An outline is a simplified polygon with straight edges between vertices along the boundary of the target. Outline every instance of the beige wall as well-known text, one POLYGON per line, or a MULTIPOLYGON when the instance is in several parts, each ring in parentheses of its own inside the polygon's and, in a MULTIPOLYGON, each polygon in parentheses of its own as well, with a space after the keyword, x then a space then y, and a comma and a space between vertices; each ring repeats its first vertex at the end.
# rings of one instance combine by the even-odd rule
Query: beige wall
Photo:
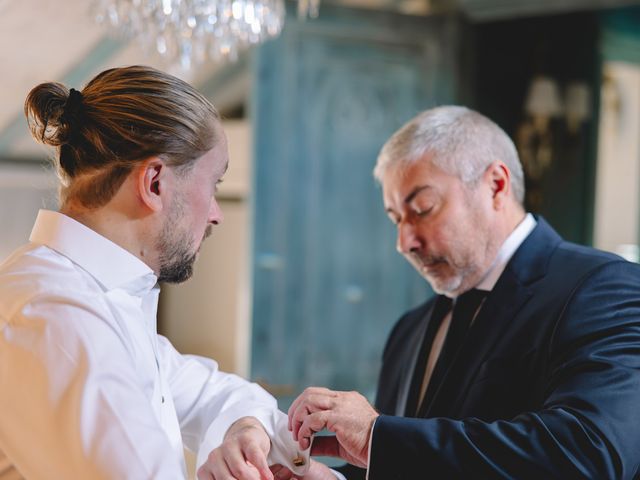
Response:
POLYGON ((594 228, 594 245, 598 248, 626 255, 629 259, 633 259, 633 251, 637 250, 640 216, 639 208, 640 204, 640 67, 620 62, 610 62, 604 65, 604 80, 602 89, 599 133, 594 228))
POLYGON ((14 250, 27 242, 39 208, 57 209, 57 179, 52 169, 48 169, 38 164, 28 164, 22 165, 17 164, 0 164, 0 262, 14 250))

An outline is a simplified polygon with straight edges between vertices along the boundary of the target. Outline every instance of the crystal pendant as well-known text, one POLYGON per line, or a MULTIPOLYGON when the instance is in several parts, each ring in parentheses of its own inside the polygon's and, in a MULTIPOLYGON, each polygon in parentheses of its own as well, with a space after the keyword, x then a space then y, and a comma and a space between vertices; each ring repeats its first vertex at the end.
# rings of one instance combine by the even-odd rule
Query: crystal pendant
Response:
MULTIPOLYGON (((136 38, 146 45, 151 45, 162 55, 178 63, 185 69, 203 62, 209 57, 215 60, 224 59, 235 60, 243 49, 279 35, 284 25, 285 13, 284 0, 94 0, 93 9, 96 21, 129 38, 136 38)), ((299 14, 303 16, 317 16, 319 0, 300 0, 299 14)))

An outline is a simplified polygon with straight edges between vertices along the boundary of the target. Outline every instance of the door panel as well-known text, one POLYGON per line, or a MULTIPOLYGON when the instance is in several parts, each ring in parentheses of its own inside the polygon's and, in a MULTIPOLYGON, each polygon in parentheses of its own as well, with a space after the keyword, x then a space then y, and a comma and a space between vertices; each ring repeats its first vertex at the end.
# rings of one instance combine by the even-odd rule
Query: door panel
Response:
POLYGON ((319 21, 290 22, 280 38, 262 47, 255 59, 257 73, 252 111, 255 123, 255 163, 252 378, 267 382, 284 407, 307 385, 322 385, 337 389, 357 390, 373 398, 384 342, 391 327, 402 312, 431 295, 427 285, 395 251, 395 231, 383 210, 380 187, 376 185, 371 174, 380 147, 396 129, 422 109, 452 100, 455 90, 457 46, 455 19, 421 19, 324 8, 319 21))

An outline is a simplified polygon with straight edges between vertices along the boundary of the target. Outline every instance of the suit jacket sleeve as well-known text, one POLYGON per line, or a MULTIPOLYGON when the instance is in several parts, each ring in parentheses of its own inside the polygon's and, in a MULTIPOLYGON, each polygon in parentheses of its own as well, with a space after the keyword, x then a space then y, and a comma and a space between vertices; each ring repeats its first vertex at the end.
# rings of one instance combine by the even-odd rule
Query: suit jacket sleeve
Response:
POLYGON ((547 479, 590 478, 627 479, 640 478, 640 278, 637 265, 616 261, 602 265, 594 270, 576 287, 555 323, 547 354, 547 365, 539 410, 520 413, 513 418, 487 422, 474 418, 453 419, 445 418, 421 419, 382 415, 375 424, 369 470, 369 480, 409 479, 419 472, 429 478, 516 478, 547 479))

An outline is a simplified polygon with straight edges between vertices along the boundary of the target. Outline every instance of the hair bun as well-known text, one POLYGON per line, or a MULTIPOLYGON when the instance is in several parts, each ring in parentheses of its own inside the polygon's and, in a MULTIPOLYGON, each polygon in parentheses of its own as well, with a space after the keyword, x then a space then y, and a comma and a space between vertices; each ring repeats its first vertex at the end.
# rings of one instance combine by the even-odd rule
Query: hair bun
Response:
POLYGON ((72 132, 74 120, 79 112, 82 102, 81 93, 73 89, 69 91, 62 83, 49 82, 38 85, 32 89, 25 100, 24 111, 32 135, 37 141, 54 146, 60 146, 69 142, 72 137, 72 132))

